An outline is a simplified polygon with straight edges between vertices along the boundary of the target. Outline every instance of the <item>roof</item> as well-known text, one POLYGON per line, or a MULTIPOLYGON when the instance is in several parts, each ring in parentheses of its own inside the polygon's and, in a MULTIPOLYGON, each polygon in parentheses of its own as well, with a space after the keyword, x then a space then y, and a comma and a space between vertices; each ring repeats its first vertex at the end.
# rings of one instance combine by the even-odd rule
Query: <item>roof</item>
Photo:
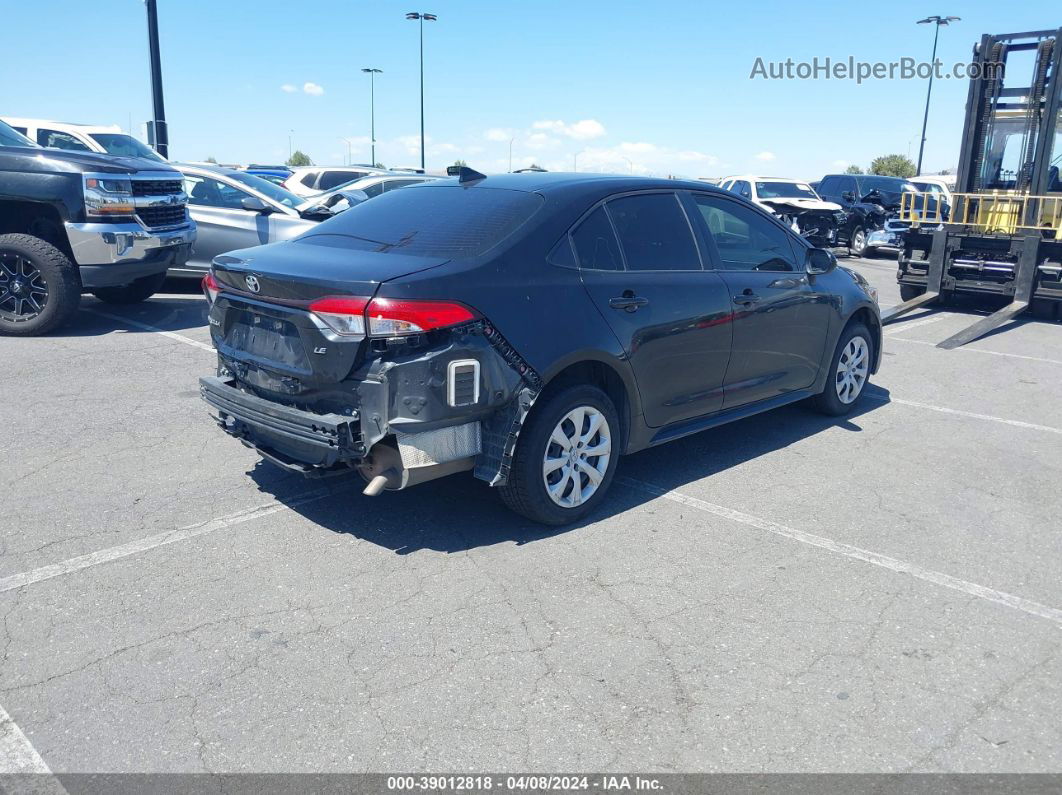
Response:
POLYGON ((719 181, 721 182, 733 180, 743 180, 752 182, 763 181, 781 182, 799 184, 807 184, 807 180, 787 177, 781 177, 744 174, 742 175, 735 175, 723 177, 719 181))
POLYGON ((118 125, 95 125, 55 121, 51 120, 3 116, 2 119, 11 126, 36 127, 44 126, 61 131, 65 129, 74 129, 86 133, 124 133, 118 125))
MULTIPOLYGON (((626 190, 665 189, 682 189, 726 193, 711 184, 695 180, 679 180, 629 175, 564 172, 527 172, 489 175, 482 179, 465 183, 469 187, 476 187, 546 193, 584 190, 588 192, 612 193, 626 190)), ((408 189, 417 189, 458 184, 457 177, 426 182, 408 189)))

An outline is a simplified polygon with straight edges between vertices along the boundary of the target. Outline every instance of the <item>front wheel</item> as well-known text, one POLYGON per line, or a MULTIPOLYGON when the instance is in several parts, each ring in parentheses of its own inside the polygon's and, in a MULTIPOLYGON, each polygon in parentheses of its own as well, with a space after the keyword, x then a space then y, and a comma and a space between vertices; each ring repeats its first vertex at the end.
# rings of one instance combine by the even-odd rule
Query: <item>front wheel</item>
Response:
POLYGON ((503 500, 512 510, 534 521, 549 525, 564 525, 582 518, 600 503, 609 487, 616 468, 619 452, 619 419, 614 404, 604 392, 593 386, 581 385, 567 388, 547 397, 534 408, 519 437, 507 483, 499 488, 503 500))
POLYGON ((161 288, 167 275, 164 270, 162 273, 140 278, 127 285, 118 287, 101 287, 91 291, 94 296, 105 303, 123 305, 139 303, 151 297, 161 288))
POLYGON ((858 257, 862 257, 866 250, 866 246, 867 238, 865 230, 860 226, 856 226, 851 232, 849 240, 848 248, 850 256, 858 257))
POLYGON ((815 408, 828 415, 837 416, 849 413, 860 398, 869 379, 873 348, 872 336, 862 323, 853 323, 846 328, 839 339, 829 370, 824 389, 815 399, 815 408))
POLYGON ((67 322, 76 313, 80 300, 80 284, 76 268, 67 256, 49 242, 27 234, 0 235, 0 335, 29 336, 44 334, 67 322))

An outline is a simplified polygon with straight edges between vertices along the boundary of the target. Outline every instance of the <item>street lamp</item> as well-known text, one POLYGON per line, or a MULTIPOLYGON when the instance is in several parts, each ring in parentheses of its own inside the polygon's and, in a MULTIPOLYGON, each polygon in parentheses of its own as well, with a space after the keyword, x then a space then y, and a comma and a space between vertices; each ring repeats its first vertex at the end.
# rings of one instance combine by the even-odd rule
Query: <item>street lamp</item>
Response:
POLYGON ((583 149, 585 150, 581 150, 573 155, 573 171, 577 172, 577 160, 580 154, 584 153, 587 150, 583 149))
POLYGON ((149 125, 149 142, 163 158, 168 158, 168 129, 165 114, 157 13, 157 0, 145 0, 147 19, 150 69, 153 110, 153 117, 149 125))
POLYGON ((374 82, 375 74, 382 73, 382 70, 375 68, 362 68, 361 71, 370 75, 370 92, 371 130, 371 157, 372 165, 376 166, 375 149, 375 144, 374 107, 374 82))
POLYGON ((935 68, 937 45, 940 26, 960 21, 961 17, 953 16, 930 16, 917 22, 917 24, 935 24, 935 29, 931 63, 932 67, 928 86, 921 138, 918 159, 916 170, 916 176, 921 174, 928 115, 935 68))
POLYGON ((508 170, 511 174, 512 170, 512 148, 515 137, 512 137, 509 142, 509 166, 508 170))
POLYGON ((420 138, 421 146, 421 169, 425 170, 425 145, 424 122, 424 62, 423 39, 423 21, 437 21, 437 16, 431 13, 415 12, 409 12, 405 15, 407 20, 418 20, 420 29, 420 108, 421 130, 420 138))
POLYGON ((633 173, 633 164, 632 160, 626 157, 622 156, 620 157, 627 162, 629 166, 630 172, 632 175, 633 173))

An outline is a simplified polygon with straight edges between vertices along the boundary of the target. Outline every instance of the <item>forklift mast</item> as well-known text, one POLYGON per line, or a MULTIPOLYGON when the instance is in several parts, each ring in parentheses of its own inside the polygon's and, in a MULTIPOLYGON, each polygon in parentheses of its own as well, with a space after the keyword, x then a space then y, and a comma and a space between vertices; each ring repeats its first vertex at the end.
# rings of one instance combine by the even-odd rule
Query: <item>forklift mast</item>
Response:
POLYGON ((974 47, 953 204, 928 210, 914 196, 904 197, 899 220, 908 226, 899 260, 898 281, 905 296, 925 291, 882 313, 887 323, 917 308, 944 301, 958 293, 996 294, 1012 298, 1006 307, 938 345, 949 349, 972 341, 1020 315, 1032 305, 1034 298, 1053 306, 1056 317, 1062 302, 1062 186, 1059 175, 1062 150, 1062 29, 984 36, 974 47))

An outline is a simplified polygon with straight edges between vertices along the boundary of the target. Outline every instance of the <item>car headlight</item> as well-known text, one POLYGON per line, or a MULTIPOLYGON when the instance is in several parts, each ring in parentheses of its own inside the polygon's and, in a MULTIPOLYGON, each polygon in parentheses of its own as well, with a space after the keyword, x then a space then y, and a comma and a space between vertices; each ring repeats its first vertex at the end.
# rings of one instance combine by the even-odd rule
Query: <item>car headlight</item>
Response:
POLYGON ((84 176, 84 198, 87 216, 91 218, 123 218, 132 216, 135 212, 131 182, 128 178, 119 178, 84 176))

